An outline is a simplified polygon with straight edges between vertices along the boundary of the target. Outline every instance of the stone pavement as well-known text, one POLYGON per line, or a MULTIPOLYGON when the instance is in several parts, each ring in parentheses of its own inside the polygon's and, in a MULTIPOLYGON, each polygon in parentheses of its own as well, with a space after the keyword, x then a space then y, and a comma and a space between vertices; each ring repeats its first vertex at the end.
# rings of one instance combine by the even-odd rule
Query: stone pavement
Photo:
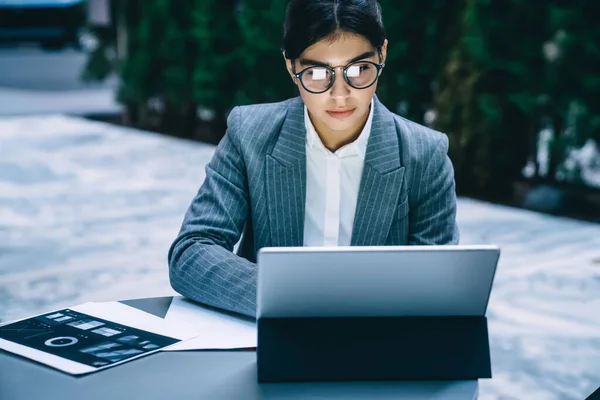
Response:
MULTIPOLYGON (((184 213, 204 177, 204 164, 211 158, 214 147, 61 115, 0 118, 0 319, 9 320, 82 302, 171 295, 167 272, 166 253, 179 228, 184 213)), ((600 225, 566 219, 460 198, 458 205, 458 220, 463 244, 498 244, 503 250, 488 310, 494 379, 481 381, 479 399, 583 399, 600 385, 600 225)))

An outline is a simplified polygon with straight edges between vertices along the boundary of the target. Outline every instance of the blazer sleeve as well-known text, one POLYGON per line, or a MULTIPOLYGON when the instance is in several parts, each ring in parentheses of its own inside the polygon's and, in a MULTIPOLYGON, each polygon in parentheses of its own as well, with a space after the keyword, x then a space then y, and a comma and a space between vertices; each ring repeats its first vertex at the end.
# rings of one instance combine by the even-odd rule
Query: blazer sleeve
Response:
POLYGON ((256 314, 256 265, 234 254, 233 249, 240 237, 249 209, 249 199, 246 170, 243 158, 235 138, 241 123, 240 109, 236 106, 230 114, 227 123, 227 132, 219 144, 211 160, 206 167, 206 177, 185 215, 180 232, 171 247, 168 254, 170 283, 174 290, 192 300, 212 306, 252 316, 256 314))
POLYGON ((448 139, 446 135, 442 135, 433 147, 434 149, 418 181, 413 184, 411 204, 409 218, 409 236, 408 240, 410 245, 438 245, 459 244, 459 231, 456 222, 456 196, 453 164, 448 156, 448 139))

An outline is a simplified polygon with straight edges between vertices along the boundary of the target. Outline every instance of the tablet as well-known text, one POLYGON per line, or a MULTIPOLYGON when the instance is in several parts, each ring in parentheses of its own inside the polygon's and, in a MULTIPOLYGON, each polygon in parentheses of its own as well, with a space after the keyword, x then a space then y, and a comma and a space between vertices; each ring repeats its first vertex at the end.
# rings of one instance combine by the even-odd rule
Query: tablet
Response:
POLYGON ((479 316, 485 315, 501 249, 493 245, 462 246, 448 245, 444 246, 321 247, 291 247, 263 248, 258 252, 257 303, 257 318, 314 317, 479 316))

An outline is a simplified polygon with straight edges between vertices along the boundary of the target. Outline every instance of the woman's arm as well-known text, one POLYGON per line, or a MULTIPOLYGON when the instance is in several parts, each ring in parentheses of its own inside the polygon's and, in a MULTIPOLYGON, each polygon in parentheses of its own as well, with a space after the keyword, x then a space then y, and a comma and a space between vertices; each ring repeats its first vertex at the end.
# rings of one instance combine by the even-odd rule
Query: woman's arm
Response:
POLYGON ((409 217, 409 245, 435 245, 458 244, 459 240, 459 232, 456 223, 456 199, 454 171, 451 161, 448 156, 448 137, 444 134, 438 141, 419 181, 413 183, 411 205, 409 217))
POLYGON ((253 316, 256 311, 256 265, 234 254, 233 247, 239 240, 249 209, 247 177, 244 162, 235 135, 241 123, 239 107, 232 110, 228 119, 228 129, 206 169, 206 178, 186 213, 180 232, 169 250, 169 274, 172 287, 182 295, 196 301, 213 306, 253 316))

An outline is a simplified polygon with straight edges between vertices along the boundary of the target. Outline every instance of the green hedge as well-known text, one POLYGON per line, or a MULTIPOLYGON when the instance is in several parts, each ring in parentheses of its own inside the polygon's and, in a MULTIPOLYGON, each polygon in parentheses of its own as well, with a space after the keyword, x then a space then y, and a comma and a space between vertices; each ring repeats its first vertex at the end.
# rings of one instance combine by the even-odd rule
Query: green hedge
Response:
MULTIPOLYGON (((557 132, 551 144, 550 175, 539 179, 553 180, 567 151, 589 138, 600 139, 600 77, 600 8, 591 1, 575 0, 568 2, 536 2, 528 0, 381 0, 389 40, 388 61, 378 89, 378 97, 393 111, 417 122, 428 123, 425 114, 436 116, 433 126, 449 135, 459 192, 501 199, 512 195, 511 183, 521 178, 521 171, 526 162, 536 160, 538 131, 546 125, 557 132)), ((287 75, 280 50, 286 1, 280 0, 129 0, 122 8, 126 13, 128 45, 126 58, 112 65, 121 80, 118 97, 126 107, 129 120, 138 126, 156 129, 187 137, 199 126, 199 109, 211 111, 215 117, 210 130, 215 136, 209 139, 215 142, 223 135, 226 114, 235 105, 284 100, 298 93, 287 75)), ((90 79, 105 77, 107 65, 96 52, 91 54, 86 76, 90 79)), ((103 50, 116 35, 104 35, 103 50)))

